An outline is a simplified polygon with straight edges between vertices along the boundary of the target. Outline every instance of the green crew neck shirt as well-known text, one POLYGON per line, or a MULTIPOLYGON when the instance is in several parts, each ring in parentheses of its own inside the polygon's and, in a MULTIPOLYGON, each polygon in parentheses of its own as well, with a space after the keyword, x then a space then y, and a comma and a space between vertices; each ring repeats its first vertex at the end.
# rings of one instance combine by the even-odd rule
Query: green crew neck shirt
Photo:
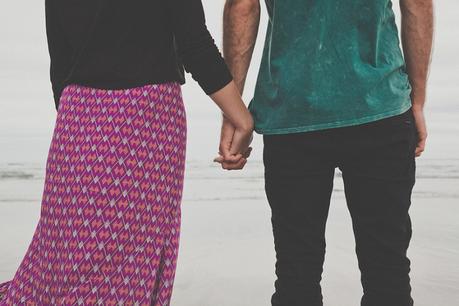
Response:
POLYGON ((266 0, 269 16, 269 22, 263 56, 254 96, 249 106, 255 120, 255 130, 261 134, 281 134, 319 130, 362 124, 397 115, 407 111, 411 106, 410 94, 411 90, 400 45, 392 4, 389 0, 266 0))

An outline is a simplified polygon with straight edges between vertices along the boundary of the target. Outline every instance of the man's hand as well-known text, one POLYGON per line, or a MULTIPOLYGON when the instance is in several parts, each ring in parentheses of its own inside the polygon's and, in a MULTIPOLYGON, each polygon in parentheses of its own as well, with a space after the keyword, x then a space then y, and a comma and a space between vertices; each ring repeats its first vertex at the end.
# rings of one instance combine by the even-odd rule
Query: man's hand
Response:
POLYGON ((428 135, 426 122, 423 109, 417 107, 413 107, 413 113, 415 120, 417 130, 418 138, 418 142, 416 148, 416 157, 420 157, 425 150, 427 137, 428 135))
POLYGON ((243 169, 252 151, 250 144, 253 138, 253 123, 249 122, 246 128, 238 128, 232 124, 226 116, 223 116, 219 152, 219 156, 213 161, 220 163, 223 169, 230 170, 239 170, 243 169))
MULTIPOLYGON (((230 70, 233 77, 235 86, 239 94, 242 95, 246 78, 256 41, 260 17, 260 0, 226 0, 224 12, 224 27, 223 48, 225 60, 230 70)), ((253 118, 247 113, 243 116, 230 116, 228 111, 224 110, 224 116, 222 125, 219 155, 214 161, 221 164, 223 169, 231 170, 242 169, 245 165, 252 150, 250 144, 253 138, 253 118)))
POLYGON ((418 143, 416 149, 416 157, 421 156, 425 149, 427 136, 426 122, 423 110, 426 98, 427 81, 431 59, 433 39, 434 23, 433 0, 401 0, 400 5, 402 17, 402 42, 406 64, 407 71, 412 89, 411 96, 413 112, 415 118, 418 135, 418 143))

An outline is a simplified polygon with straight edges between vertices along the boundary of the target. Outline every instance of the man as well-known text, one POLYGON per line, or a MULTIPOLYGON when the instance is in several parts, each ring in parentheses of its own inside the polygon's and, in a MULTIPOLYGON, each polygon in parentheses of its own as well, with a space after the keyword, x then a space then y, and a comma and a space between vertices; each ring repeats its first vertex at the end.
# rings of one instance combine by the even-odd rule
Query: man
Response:
MULTIPOLYGON (((433 35, 433 15, 432 0, 401 0, 403 57, 392 7, 391 0, 266 0, 269 22, 264 52, 254 97, 249 107, 254 117, 256 132, 263 134, 266 194, 272 210, 272 223, 277 257, 275 291, 272 297, 272 305, 289 306, 314 306, 323 304, 320 283, 325 251, 325 226, 330 202, 335 168, 342 170, 348 207, 351 213, 364 295, 360 304, 371 306, 413 306, 409 276, 410 262, 406 255, 412 233, 409 212, 411 192, 415 181, 415 157, 421 156, 425 148, 427 134, 424 116, 424 106, 433 35)), ((235 80, 242 93, 256 39, 260 17, 260 0, 227 0, 224 15, 224 53, 235 80)), ((223 120, 221 149, 224 153, 233 130, 228 120, 223 120)), ((221 159, 224 168, 232 170, 235 160, 221 159)))

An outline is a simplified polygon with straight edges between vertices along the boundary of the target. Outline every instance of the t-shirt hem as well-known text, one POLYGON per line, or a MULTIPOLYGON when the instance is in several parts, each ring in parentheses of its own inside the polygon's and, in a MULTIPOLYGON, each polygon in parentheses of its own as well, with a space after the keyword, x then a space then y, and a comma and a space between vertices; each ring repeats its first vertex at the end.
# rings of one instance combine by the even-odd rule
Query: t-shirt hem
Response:
POLYGON ((338 121, 334 122, 311 125, 296 127, 283 128, 271 129, 267 129, 259 128, 255 127, 255 132, 259 134, 266 135, 287 134, 294 133, 309 132, 328 129, 344 127, 353 126, 368 123, 379 120, 394 116, 399 115, 407 111, 412 107, 411 103, 406 103, 403 107, 375 115, 363 117, 356 119, 338 121))

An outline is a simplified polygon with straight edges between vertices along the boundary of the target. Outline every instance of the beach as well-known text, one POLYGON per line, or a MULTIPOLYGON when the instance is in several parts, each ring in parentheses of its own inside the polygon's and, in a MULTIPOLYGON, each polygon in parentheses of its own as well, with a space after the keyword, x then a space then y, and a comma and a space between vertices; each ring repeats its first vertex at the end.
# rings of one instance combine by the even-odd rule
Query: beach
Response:
MULTIPOLYGON (((253 143, 254 153, 245 170, 240 172, 225 172, 212 162, 217 152, 220 117, 220 112, 189 77, 183 89, 189 126, 186 177, 182 206, 182 227, 179 259, 172 304, 174 306, 268 306, 274 289, 274 251, 269 208, 264 191, 261 136, 257 135, 253 143)), ((0 3, 0 37, 4 43, 0 51, 0 206, 0 283, 11 279, 27 249, 38 221, 45 173, 45 165, 56 116, 48 76, 48 57, 44 32, 44 5, 38 1, 24 4, 9 0, 0 3)), ((413 224, 413 237, 409 252, 412 263, 412 279, 413 295, 417 306, 453 306, 459 303, 459 104, 459 63, 458 22, 455 15, 459 10, 459 2, 444 1, 437 4, 437 34, 426 113, 429 125, 428 147, 423 157, 417 160, 417 179, 410 212, 413 224)), ((327 252, 323 278, 324 305, 329 306, 354 306, 359 304, 362 293, 350 218, 345 202, 343 185, 339 170, 336 170, 334 189, 327 227, 327 252)), ((217 42, 221 43, 221 13, 224 0, 204 0, 209 27, 215 35, 217 42)), ((263 41, 266 16, 264 11, 259 40, 254 58, 255 64, 251 69, 244 99, 249 102, 252 94, 263 41)))
MULTIPOLYGON (((182 208, 182 230, 179 263, 172 305, 185 306, 227 305, 256 306, 268 305, 272 293, 274 254, 271 234, 270 215, 263 188, 263 169, 261 160, 251 160, 245 172, 223 173, 218 167, 209 162, 189 161, 187 169, 187 177, 182 208)), ((419 305, 455 305, 454 301, 459 300, 459 264, 457 260, 459 253, 458 219, 459 215, 459 159, 426 159, 418 162, 418 174, 411 212, 414 233, 409 254, 412 260, 413 295, 419 305)), ((39 216, 39 204, 43 181, 43 168, 38 164, 12 164, 1 165, 0 176, 0 230, 3 234, 0 238, 0 280, 11 278, 29 243, 39 216)), ((323 287, 325 305, 358 305, 361 291, 350 218, 345 203, 342 180, 337 170, 327 230, 327 251, 323 287)))

